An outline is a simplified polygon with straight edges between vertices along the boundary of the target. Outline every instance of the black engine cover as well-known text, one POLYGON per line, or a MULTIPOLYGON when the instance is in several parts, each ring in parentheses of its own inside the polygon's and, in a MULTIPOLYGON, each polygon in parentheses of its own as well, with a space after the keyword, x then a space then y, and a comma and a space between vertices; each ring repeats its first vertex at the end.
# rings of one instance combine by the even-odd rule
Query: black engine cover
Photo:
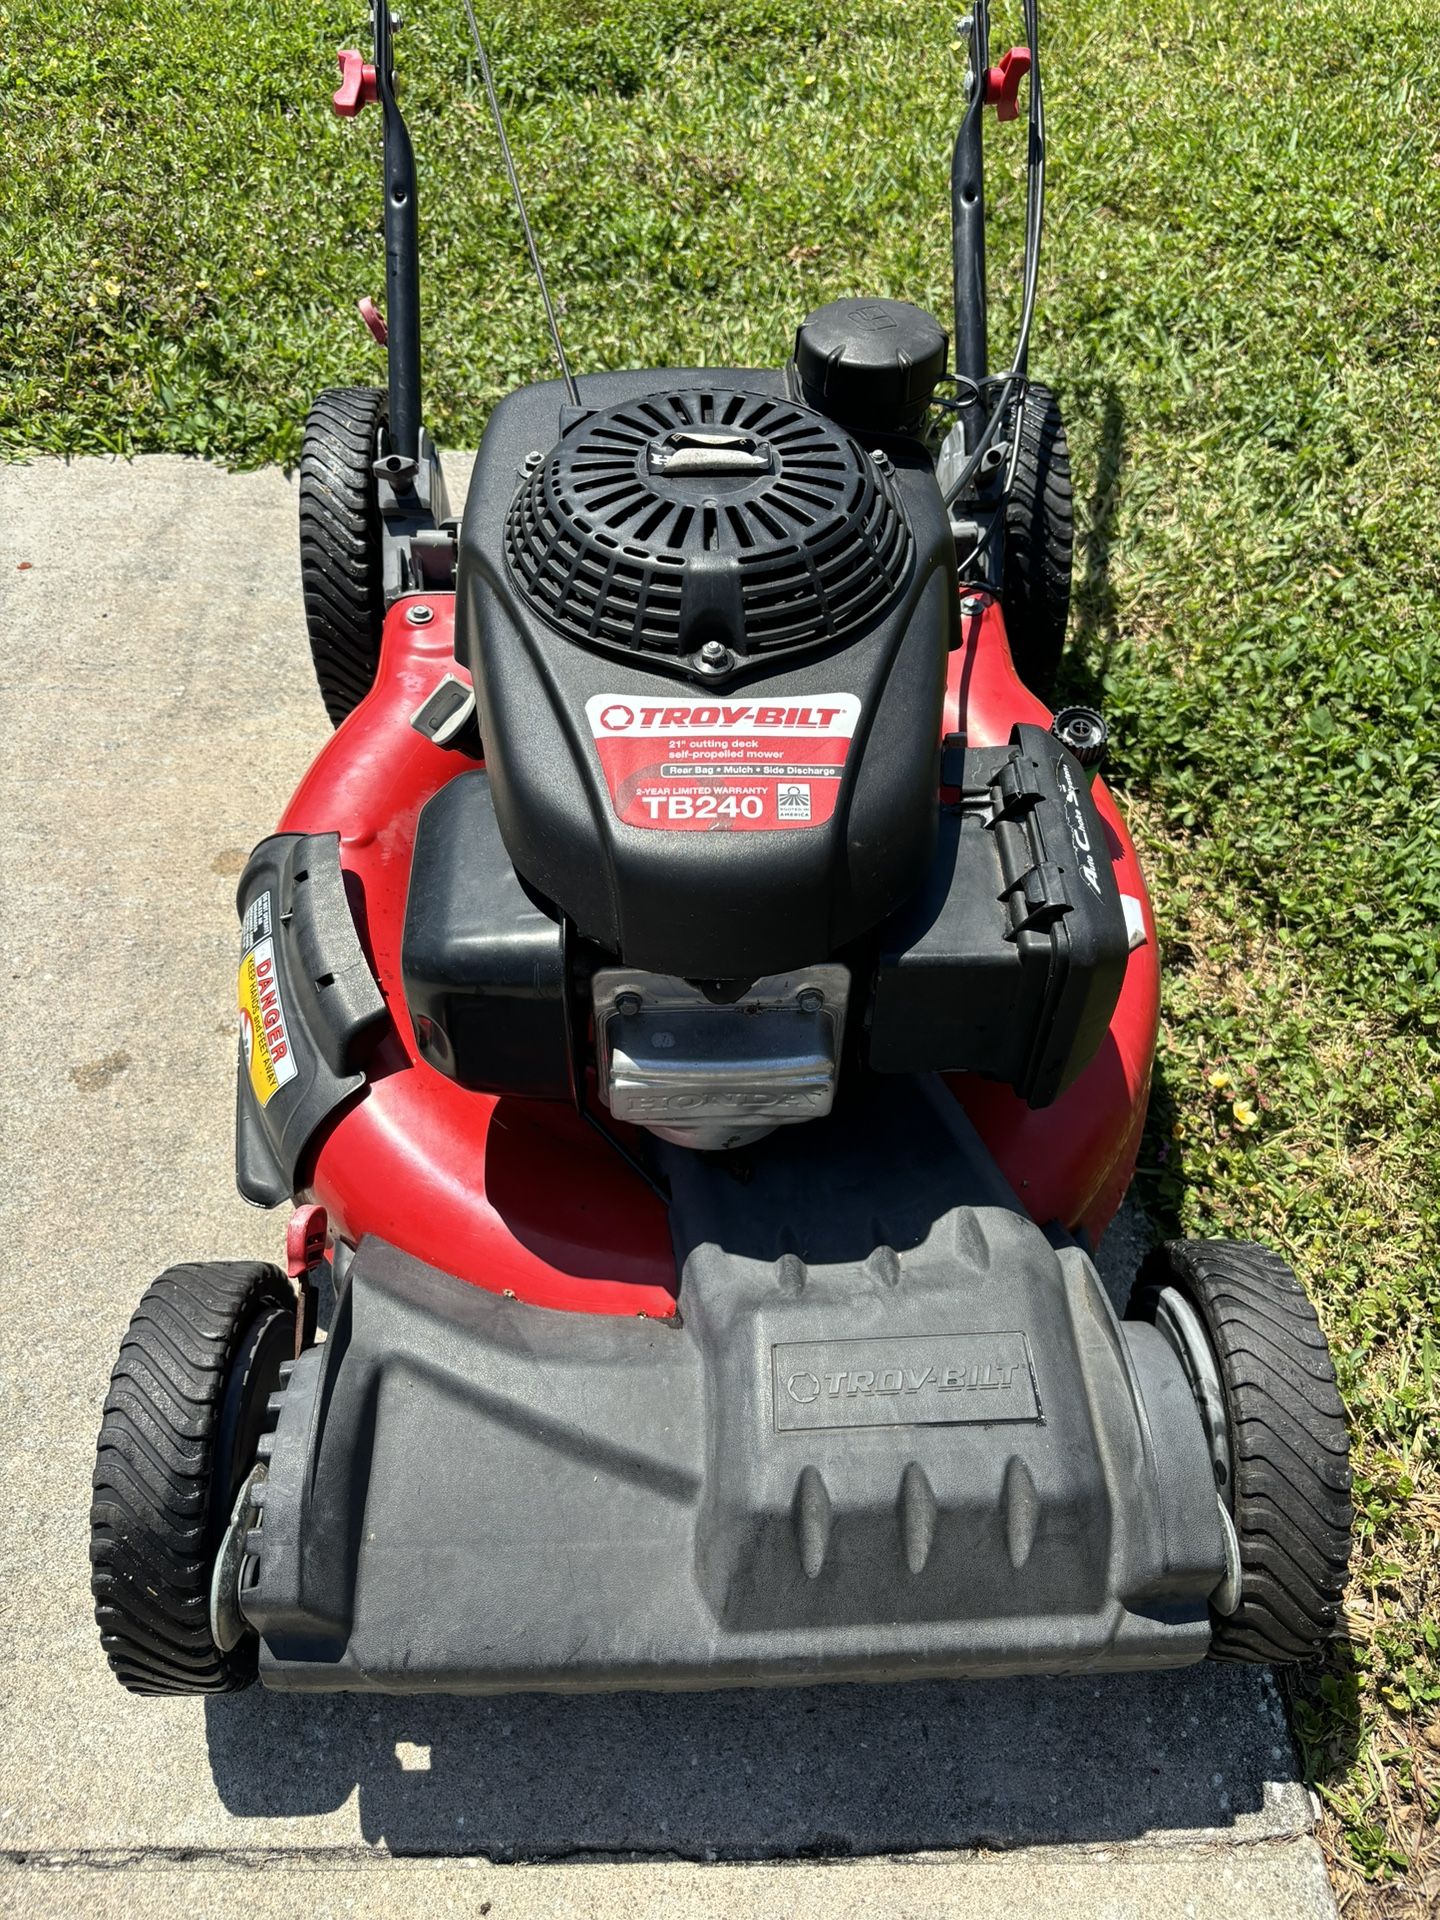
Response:
POLYGON ((592 374, 579 381, 584 414, 565 416, 567 452, 613 407, 656 422, 650 442, 625 452, 634 507, 628 520, 595 482, 556 527, 554 484, 565 457, 540 465, 560 440, 565 393, 557 382, 516 391, 496 408, 478 457, 460 540, 456 646, 473 674, 496 818, 521 877, 591 939, 636 967, 695 978, 748 978, 825 958, 876 926, 922 884, 935 847, 939 736, 946 653, 957 637, 954 547, 931 464, 919 445, 892 438, 880 457, 789 397, 779 371, 592 374), (625 595, 654 593, 665 618, 636 618, 626 641, 625 595), (573 591, 544 544, 565 538, 573 591), (811 443, 818 449, 807 474, 789 455, 811 443), (711 395, 705 422, 691 430, 696 395, 711 395), (705 646, 727 654, 716 674, 705 672, 705 646), (871 611, 852 619, 857 578, 871 611))

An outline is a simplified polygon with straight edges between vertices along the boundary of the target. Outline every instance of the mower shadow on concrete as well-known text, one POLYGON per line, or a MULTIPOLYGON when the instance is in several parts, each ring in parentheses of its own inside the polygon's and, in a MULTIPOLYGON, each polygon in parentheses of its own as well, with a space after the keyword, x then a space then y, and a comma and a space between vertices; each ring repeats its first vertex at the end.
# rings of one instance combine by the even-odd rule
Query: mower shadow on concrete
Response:
MULTIPOLYGON (((1151 1834, 1192 1838, 1213 1829, 1251 1839, 1309 1829, 1310 1813, 1277 1693, 1263 1671, 1206 1664, 1187 1671, 1065 1679, 670 1694, 472 1699, 249 1693, 206 1702, 207 1740, 215 1786, 227 1811, 238 1818, 306 1817, 335 1810, 355 1793, 362 1836, 393 1853, 534 1860, 584 1854, 733 1859, 1120 1841, 1151 1834)), ((1097 1264, 1118 1308, 1154 1233, 1128 1204, 1107 1236, 1097 1264)))
POLYGON ((227 1811, 238 1818, 302 1816, 334 1811, 354 1792, 363 1839, 399 1855, 483 1855, 502 1862, 591 1854, 733 1859, 1120 1841, 1151 1834, 1192 1839, 1211 1829, 1245 1838, 1303 1829, 1309 1817, 1276 1692, 1261 1672, 1207 1665, 1187 1673, 693 1695, 529 1696, 470 1701, 251 1694, 206 1705, 213 1778, 227 1811))

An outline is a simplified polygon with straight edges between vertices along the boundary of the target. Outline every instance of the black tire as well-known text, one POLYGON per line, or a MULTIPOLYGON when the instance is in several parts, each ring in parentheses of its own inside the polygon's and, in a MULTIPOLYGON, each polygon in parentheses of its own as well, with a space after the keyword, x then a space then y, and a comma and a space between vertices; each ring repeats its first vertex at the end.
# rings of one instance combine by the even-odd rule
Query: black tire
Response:
POLYGON ((1151 1254, 1139 1271, 1127 1317, 1153 1321, 1161 1289, 1176 1288, 1199 1315, 1218 1363, 1224 1392, 1233 1470, 1227 1500, 1239 1543, 1242 1574, 1239 1603, 1228 1616, 1214 1613, 1211 1657, 1227 1661, 1285 1663, 1309 1659, 1322 1652, 1339 1618, 1349 1559, 1352 1517, 1348 1432, 1330 1355, 1314 1309, 1285 1261, 1254 1242, 1170 1241, 1151 1254))
POLYGON ((122 1343, 104 1406, 93 1484, 90 1555, 96 1619, 110 1666, 124 1687, 138 1694, 214 1694, 243 1688, 255 1678, 257 1644, 248 1633, 229 1653, 217 1647, 210 1629, 210 1581, 215 1555, 269 1415, 267 1403, 294 1345, 295 1295, 283 1273, 262 1263, 218 1262, 171 1267, 148 1288, 122 1343))
POLYGON ((1033 382, 1027 390, 1020 418, 1014 484, 1006 508, 1002 603, 1013 662, 1020 678, 1029 689, 1047 702, 1051 699, 1064 646, 1070 606, 1074 537, 1074 506, 1067 438, 1057 398, 1049 388, 1033 382))
POLYGON ((331 723, 338 726, 369 692, 377 673, 385 609, 378 486, 373 471, 379 431, 387 416, 388 400, 383 389, 345 388, 323 391, 306 419, 300 468, 299 513, 302 587, 309 640, 318 684, 331 723))

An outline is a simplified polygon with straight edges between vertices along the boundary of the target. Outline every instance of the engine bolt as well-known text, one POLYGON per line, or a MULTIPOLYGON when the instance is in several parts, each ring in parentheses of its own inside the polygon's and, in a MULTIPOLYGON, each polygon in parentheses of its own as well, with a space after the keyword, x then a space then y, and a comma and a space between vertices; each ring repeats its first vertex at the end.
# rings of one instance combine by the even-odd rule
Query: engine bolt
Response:
POLYGON ((804 989, 797 995, 797 1004, 801 1012, 808 1014, 818 1013, 824 1007, 824 997, 821 991, 813 987, 804 989))
POLYGON ((636 1017, 642 1010, 642 1001, 640 996, 633 992, 623 992, 618 994, 614 1003, 616 1012, 626 1018, 636 1017))
POLYGON ((407 609, 406 618, 409 624, 416 626, 424 626, 432 622, 435 616, 433 608, 423 603, 414 605, 407 609))
POLYGON ((700 650, 699 661, 702 670, 714 673, 723 672, 732 665, 732 657, 728 648, 717 640, 706 641, 700 650))

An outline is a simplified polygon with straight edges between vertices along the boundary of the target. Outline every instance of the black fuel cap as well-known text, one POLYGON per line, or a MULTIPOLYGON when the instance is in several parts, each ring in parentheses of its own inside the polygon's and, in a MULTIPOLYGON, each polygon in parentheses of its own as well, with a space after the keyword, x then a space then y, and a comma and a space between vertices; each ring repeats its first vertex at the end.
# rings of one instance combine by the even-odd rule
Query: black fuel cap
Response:
POLYGON ((918 426, 947 365, 948 335, 931 315, 907 301, 849 298, 831 302, 812 312, 796 331, 795 366, 806 402, 851 429, 907 433, 918 426))

